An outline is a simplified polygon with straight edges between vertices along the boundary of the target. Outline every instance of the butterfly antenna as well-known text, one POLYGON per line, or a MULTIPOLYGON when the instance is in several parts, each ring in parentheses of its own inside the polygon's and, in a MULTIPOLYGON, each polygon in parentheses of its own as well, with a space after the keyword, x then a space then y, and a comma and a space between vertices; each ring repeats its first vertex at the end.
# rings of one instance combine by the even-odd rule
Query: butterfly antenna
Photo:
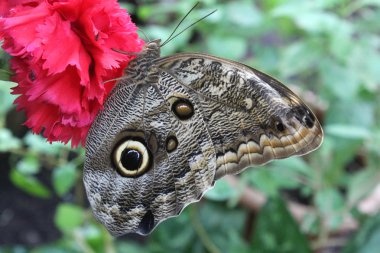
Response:
POLYGON ((199 2, 197 2, 187 13, 180 21, 175 28, 168 38, 162 43, 162 45, 167 43, 171 38, 176 31, 182 23, 187 17, 199 4, 199 2))
POLYGON ((123 79, 123 77, 120 77, 116 78, 107 80, 102 83, 103 85, 109 82, 118 81, 122 79, 123 79))
POLYGON ((140 31, 144 36, 147 40, 149 42, 151 42, 151 40, 147 35, 142 29, 138 29, 138 31, 140 31))
POLYGON ((141 54, 141 52, 130 52, 124 51, 116 48, 112 48, 110 49, 121 54, 133 56, 137 56, 141 54))
POLYGON ((166 40, 165 42, 160 45, 160 47, 162 47, 169 42, 184 32, 191 27, 203 20, 217 11, 218 10, 215 10, 211 12, 195 22, 185 28, 180 32, 174 36, 169 39, 171 40, 166 40))

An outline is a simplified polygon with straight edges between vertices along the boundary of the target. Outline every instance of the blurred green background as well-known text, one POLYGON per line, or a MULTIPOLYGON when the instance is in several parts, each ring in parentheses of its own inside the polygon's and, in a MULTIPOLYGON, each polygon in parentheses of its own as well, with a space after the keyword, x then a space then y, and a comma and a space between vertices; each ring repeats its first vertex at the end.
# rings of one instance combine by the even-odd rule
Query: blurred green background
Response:
MULTIPOLYGON (((163 47, 162 56, 178 52, 198 51, 239 61, 265 72, 286 83, 312 107, 325 128, 325 140, 320 149, 305 157, 296 157, 274 162, 262 167, 247 170, 240 175, 220 180, 201 202, 188 206, 179 217, 165 221, 148 237, 129 235, 118 238, 111 237, 105 229, 94 220, 83 190, 82 173, 84 150, 58 144, 49 145, 41 136, 32 135, 22 124, 25 119, 22 113, 16 112, 12 103, 15 97, 10 94, 10 88, 16 84, 7 81, 10 74, 7 70, 8 55, 0 53, 0 134, 0 252, 32 253, 91 252, 157 252, 207 252, 211 253, 224 252, 315 252, 380 253, 380 165, 380 32, 380 0, 284 0, 228 1, 204 0, 185 22, 184 27, 215 9, 218 11, 163 47)), ((136 1, 121 2, 138 26, 152 39, 166 39, 180 20, 196 1, 136 1)))

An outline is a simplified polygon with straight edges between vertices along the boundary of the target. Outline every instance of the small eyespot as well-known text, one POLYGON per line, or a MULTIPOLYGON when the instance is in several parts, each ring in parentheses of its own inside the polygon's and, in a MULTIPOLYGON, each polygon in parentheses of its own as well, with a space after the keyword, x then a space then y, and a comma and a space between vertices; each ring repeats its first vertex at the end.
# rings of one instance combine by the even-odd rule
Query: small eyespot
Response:
POLYGON ((170 153, 174 151, 178 146, 178 141, 176 137, 174 136, 169 136, 166 140, 166 149, 168 153, 170 153))
POLYGON ((300 106, 293 108, 293 112, 298 121, 304 125, 309 128, 311 128, 314 126, 315 120, 316 120, 314 115, 309 111, 309 109, 304 106, 300 106))
POLYGON ((181 98, 179 99, 178 99, 173 103, 171 108, 174 114, 181 120, 187 120, 191 118, 194 114, 194 108, 192 104, 189 100, 181 98))
POLYGON ((116 145, 112 154, 112 160, 115 167, 119 174, 126 177, 135 177, 143 174, 150 168, 151 160, 152 159, 149 151, 146 145, 142 141, 133 139, 124 139, 116 145))
POLYGON ((285 129, 285 127, 282 122, 277 121, 275 124, 276 129, 280 132, 283 132, 285 129))
POLYGON ((314 126, 314 122, 310 116, 309 115, 305 115, 307 116, 304 116, 303 121, 307 124, 305 125, 309 128, 312 128, 314 126))
POLYGON ((305 122, 307 127, 310 128, 312 128, 314 125, 315 120, 315 116, 308 110, 306 110, 306 115, 304 117, 304 122, 305 122))

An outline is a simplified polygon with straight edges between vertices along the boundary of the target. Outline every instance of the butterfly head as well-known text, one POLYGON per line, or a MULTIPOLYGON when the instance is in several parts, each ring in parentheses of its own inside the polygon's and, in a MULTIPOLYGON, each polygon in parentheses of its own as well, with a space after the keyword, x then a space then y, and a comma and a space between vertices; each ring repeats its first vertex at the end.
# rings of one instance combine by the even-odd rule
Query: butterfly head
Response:
POLYGON ((161 40, 157 39, 146 43, 143 47, 141 52, 139 52, 133 60, 129 62, 128 66, 124 71, 128 79, 135 79, 144 83, 157 81, 157 75, 153 74, 158 72, 154 67, 155 62, 160 56, 160 44, 161 40))
POLYGON ((160 53, 160 49, 161 39, 155 39, 157 40, 150 41, 148 42, 144 45, 142 50, 143 54, 152 54, 158 57, 155 58, 158 58, 160 53), (157 54, 158 52, 158 56, 157 54))

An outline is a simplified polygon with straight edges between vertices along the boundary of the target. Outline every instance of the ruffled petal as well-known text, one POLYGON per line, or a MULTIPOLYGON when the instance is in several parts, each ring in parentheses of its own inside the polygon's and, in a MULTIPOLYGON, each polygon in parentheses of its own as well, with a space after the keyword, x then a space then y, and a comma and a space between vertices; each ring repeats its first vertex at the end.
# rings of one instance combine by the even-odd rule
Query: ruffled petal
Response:
POLYGON ((115 52, 113 48, 131 52, 136 52, 140 51, 144 43, 138 36, 136 32, 137 28, 131 21, 129 15, 121 9, 115 0, 28 0, 24 0, 9 11, 5 18, 0 19, 0 35, 4 40, 2 47, 12 56, 11 67, 15 74, 13 78, 18 84, 13 90, 13 94, 20 95, 15 101, 19 110, 24 110, 27 116, 25 124, 36 133, 41 133, 50 141, 60 141, 66 143, 71 140, 71 146, 84 145, 88 130, 110 91, 116 82, 107 81, 120 77, 128 63, 133 57, 115 52))

